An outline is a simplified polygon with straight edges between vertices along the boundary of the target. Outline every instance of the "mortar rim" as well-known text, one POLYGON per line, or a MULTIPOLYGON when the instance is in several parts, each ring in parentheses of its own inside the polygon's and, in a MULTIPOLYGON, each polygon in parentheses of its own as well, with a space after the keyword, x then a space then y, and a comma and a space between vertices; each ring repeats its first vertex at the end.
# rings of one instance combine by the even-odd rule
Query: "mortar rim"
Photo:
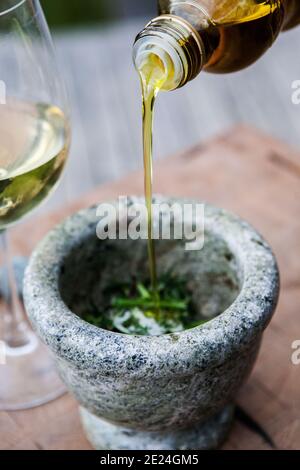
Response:
MULTIPOLYGON (((101 329, 86 322, 70 310, 61 299, 58 286, 59 270, 58 257, 66 256, 66 246, 69 252, 75 245, 68 242, 76 240, 74 235, 80 223, 84 222, 80 239, 76 233, 77 241, 84 239, 84 235, 91 232, 97 222, 95 205, 73 214, 52 230, 42 241, 33 253, 25 275, 24 296, 27 310, 34 327, 49 347, 62 358, 75 362, 79 356, 88 359, 94 353, 94 365, 103 365, 103 360, 107 355, 107 341, 110 340, 110 354, 114 359, 117 367, 122 369, 137 349, 142 349, 145 357, 161 361, 168 360, 169 367, 181 368, 177 364, 192 357, 197 357, 197 367, 217 366, 222 363, 226 358, 251 342, 264 331, 274 313, 279 293, 279 274, 277 264, 271 249, 267 243, 252 226, 239 217, 227 211, 205 203, 206 217, 226 242, 233 253, 243 264, 245 274, 239 295, 225 311, 204 325, 178 333, 159 336, 139 336, 122 334, 101 329), (255 271, 259 266, 267 272, 251 285, 255 271), (65 328, 64 333, 58 342, 58 327, 65 328), (41 293, 43 300, 37 309, 36 299, 41 293), (206 351, 210 344, 210 358, 200 352, 206 351), (52 279, 54 284, 48 293, 46 287, 52 279), (232 250, 235 242, 240 252, 237 257, 237 251, 232 250), (224 228, 234 229, 224 235, 224 228), (255 292, 255 287, 264 293, 255 292), (62 232, 68 237, 62 238, 62 232), (236 239, 232 240, 234 231, 236 239), (53 311, 49 315, 49 307, 53 311), (240 238, 237 243, 237 233, 240 238)), ((183 198, 157 198, 164 202, 199 203, 200 201, 183 198)), ((140 198, 133 197, 128 200, 135 201, 140 198)))

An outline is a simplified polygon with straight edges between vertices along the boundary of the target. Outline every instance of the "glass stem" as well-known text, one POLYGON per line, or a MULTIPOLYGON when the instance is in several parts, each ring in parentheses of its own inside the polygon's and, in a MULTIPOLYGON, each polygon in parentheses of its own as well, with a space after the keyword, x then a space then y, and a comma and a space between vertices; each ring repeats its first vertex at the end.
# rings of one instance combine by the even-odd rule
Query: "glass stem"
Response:
POLYGON ((3 326, 4 330, 3 339, 6 344, 9 348, 17 348, 26 346, 30 341, 30 331, 29 326, 25 318, 25 314, 24 307, 18 293, 17 285, 13 266, 8 238, 6 231, 1 231, 0 234, 4 263, 3 269, 4 277, 6 277, 7 295, 5 300, 4 315, 3 319, 4 321, 3 326))

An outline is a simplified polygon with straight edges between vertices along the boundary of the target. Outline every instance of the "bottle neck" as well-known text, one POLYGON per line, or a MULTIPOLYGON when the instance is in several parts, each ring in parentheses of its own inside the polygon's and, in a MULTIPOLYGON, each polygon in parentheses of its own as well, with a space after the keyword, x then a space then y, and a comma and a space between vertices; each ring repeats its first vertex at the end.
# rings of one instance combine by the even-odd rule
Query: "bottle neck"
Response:
POLYGON ((200 36, 194 28, 188 22, 181 18, 173 15, 161 15, 150 22, 138 35, 135 41, 133 52, 133 57, 135 65, 138 71, 153 54, 159 58, 164 67, 166 78, 164 83, 160 88, 168 91, 181 87, 196 77, 200 72, 205 63, 205 51, 203 43, 200 36))

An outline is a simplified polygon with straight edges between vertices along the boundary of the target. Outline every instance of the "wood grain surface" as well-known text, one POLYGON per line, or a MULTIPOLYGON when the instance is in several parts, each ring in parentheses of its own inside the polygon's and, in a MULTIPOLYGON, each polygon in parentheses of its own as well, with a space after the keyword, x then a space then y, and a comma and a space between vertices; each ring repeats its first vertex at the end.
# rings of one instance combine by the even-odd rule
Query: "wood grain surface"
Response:
MULTIPOLYGON (((223 449, 300 449, 300 366, 291 364, 292 342, 300 338, 300 322, 299 318, 300 296, 299 256, 300 251, 300 159, 297 153, 280 142, 248 127, 236 127, 229 132, 179 155, 165 159, 155 165, 155 192, 162 194, 192 197, 218 205, 235 212, 249 221, 265 236, 273 248, 279 263, 282 282, 282 291, 276 315, 265 334, 261 352, 252 376, 240 392, 237 400, 238 412, 230 435, 223 449)), ((54 402, 28 411, 11 413, 0 413, 0 449, 89 449, 90 447, 83 434, 78 417, 77 404, 68 394, 54 402)), ((89 204, 128 194, 143 194, 142 174, 137 172, 116 183, 105 185, 52 215, 41 218, 33 217, 13 231, 14 250, 27 255, 48 230, 66 215, 89 204)))

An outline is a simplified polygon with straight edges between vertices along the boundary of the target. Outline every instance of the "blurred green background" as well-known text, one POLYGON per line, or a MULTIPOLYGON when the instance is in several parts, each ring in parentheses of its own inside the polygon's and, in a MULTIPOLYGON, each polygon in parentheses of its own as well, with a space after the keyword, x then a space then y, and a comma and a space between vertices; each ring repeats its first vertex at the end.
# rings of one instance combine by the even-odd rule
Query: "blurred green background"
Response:
POLYGON ((154 15, 156 11, 156 0, 40 0, 49 24, 54 27, 79 27, 102 22, 106 22, 138 16, 154 15))

